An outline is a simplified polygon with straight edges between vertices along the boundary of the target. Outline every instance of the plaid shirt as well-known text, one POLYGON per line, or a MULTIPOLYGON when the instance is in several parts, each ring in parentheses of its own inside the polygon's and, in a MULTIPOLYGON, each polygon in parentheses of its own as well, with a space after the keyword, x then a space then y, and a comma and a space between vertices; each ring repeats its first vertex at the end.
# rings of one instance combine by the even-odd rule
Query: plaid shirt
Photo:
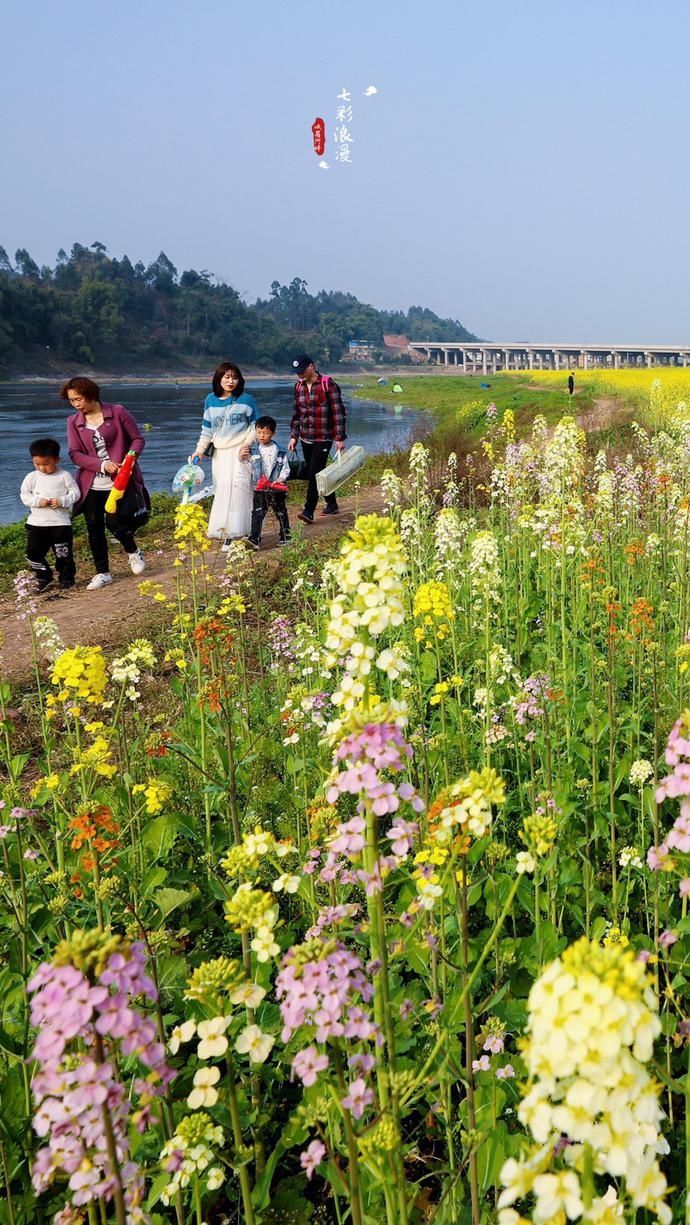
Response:
POLYGON ((290 427, 291 436, 296 440, 300 438, 306 443, 340 441, 346 441, 346 414, 339 386, 331 378, 327 378, 327 388, 324 393, 322 377, 317 371, 317 378, 310 388, 305 379, 301 379, 296 383, 294 391, 294 407, 290 427))

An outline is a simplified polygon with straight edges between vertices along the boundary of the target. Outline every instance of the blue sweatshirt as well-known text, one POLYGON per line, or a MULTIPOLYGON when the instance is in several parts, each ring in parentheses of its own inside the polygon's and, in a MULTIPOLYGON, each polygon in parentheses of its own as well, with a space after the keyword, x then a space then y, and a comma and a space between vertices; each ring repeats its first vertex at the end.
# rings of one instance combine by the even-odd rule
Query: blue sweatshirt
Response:
POLYGON ((233 438, 242 435, 259 416, 258 408, 252 396, 244 391, 240 396, 221 399, 212 392, 206 397, 200 437, 196 449, 205 452, 211 442, 221 448, 228 446, 233 438))

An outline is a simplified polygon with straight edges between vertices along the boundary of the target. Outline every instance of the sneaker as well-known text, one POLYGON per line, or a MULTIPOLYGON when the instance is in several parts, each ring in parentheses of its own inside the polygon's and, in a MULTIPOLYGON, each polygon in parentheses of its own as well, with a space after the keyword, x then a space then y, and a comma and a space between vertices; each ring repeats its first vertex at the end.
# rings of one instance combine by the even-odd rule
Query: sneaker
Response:
POLYGON ((233 542, 233 538, 227 537, 221 547, 221 552, 227 553, 230 549, 233 542))
POLYGON ((260 542, 250 537, 244 539, 244 543, 257 552, 260 548, 260 542))
POLYGON ((285 547, 291 544, 291 540, 292 539, 288 538, 287 539, 283 539, 279 540, 279 547, 285 547))
POLYGON ((128 558, 131 570, 136 575, 141 574, 146 568, 145 560, 139 548, 137 551, 131 554, 128 554, 128 558))
POLYGON ((45 590, 52 585, 53 581, 52 575, 50 578, 37 580, 36 585, 36 589, 38 594, 42 593, 45 590))
POLYGON ((305 512, 299 512, 297 515, 297 519, 307 524, 313 524, 314 520, 314 517, 305 512))
POLYGON ((339 514, 339 507, 325 506, 321 513, 324 516, 331 516, 339 514))
POLYGON ((97 573, 87 586, 86 590, 98 590, 112 583, 113 581, 112 575, 108 572, 103 573, 97 573))
POLYGON ((61 580, 59 583, 59 589, 64 590, 73 589, 75 586, 75 580, 61 580))

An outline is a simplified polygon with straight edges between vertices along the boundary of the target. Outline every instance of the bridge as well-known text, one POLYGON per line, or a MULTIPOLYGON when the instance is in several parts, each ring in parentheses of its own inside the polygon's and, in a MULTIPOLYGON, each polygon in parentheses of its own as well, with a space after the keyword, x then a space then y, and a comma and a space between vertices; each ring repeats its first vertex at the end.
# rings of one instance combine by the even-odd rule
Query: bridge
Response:
POLYGON ((669 366, 690 366, 690 346, 594 344, 546 344, 491 342, 454 342, 420 341, 407 344, 410 354, 431 364, 459 367, 463 373, 495 374, 499 371, 518 370, 613 368, 669 366))

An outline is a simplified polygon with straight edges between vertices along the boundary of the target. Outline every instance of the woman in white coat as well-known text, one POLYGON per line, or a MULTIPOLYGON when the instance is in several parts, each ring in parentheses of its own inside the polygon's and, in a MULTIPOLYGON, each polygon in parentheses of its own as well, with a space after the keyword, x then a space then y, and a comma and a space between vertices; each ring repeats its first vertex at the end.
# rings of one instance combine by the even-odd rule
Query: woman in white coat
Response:
POLYGON ((244 391, 244 379, 238 365, 225 361, 218 366, 212 380, 213 391, 206 397, 200 437, 195 450, 190 458, 203 457, 213 444, 212 471, 214 486, 214 498, 209 518, 208 537, 223 539, 226 547, 231 540, 248 536, 250 531, 253 495, 250 463, 240 459, 240 450, 254 441, 254 423, 258 416, 258 409, 253 397, 244 391))

